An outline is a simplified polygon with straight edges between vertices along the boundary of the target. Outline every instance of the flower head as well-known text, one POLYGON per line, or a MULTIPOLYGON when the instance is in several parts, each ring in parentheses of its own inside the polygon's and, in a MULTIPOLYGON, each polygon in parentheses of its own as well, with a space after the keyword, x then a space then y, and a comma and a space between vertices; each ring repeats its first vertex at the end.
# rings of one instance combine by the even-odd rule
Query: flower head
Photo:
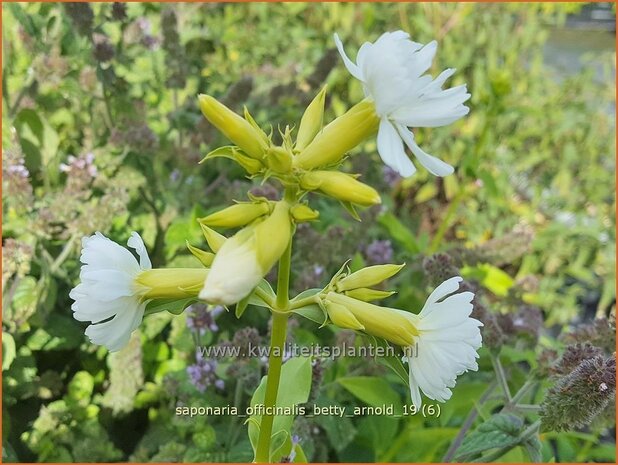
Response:
POLYGON ((346 295, 330 292, 325 297, 323 303, 332 322, 340 327, 364 331, 375 336, 383 338, 402 347, 405 353, 404 360, 409 364, 409 380, 412 402, 418 409, 421 405, 421 391, 430 399, 443 402, 449 399, 452 393, 450 389, 455 386, 457 376, 469 370, 477 370, 477 353, 482 341, 479 328, 483 324, 470 316, 473 306, 471 302, 475 295, 471 292, 456 293, 463 278, 455 277, 449 279, 438 286, 429 297, 420 313, 416 314, 397 309, 384 307, 361 301, 346 295))
POLYGON ((479 327, 483 324, 469 316, 473 308, 472 301, 475 295, 471 292, 453 293, 458 290, 462 277, 453 277, 439 285, 428 298, 421 312, 417 315, 410 314, 418 332, 413 353, 409 350, 405 358, 409 366, 409 379, 412 400, 417 409, 421 404, 420 390, 430 399, 444 402, 452 396, 451 388, 455 386, 457 376, 469 370, 477 371, 478 367, 476 360, 478 356, 477 351, 481 346, 482 340, 479 327))
POLYGON ((130 251, 104 236, 99 231, 93 235, 82 239, 82 251, 80 259, 83 264, 80 274, 80 282, 69 294, 74 301, 72 308, 74 318, 79 321, 89 321, 93 323, 86 328, 86 334, 93 343, 106 346, 110 351, 117 351, 127 344, 131 334, 141 323, 147 302, 142 298, 148 290, 137 283, 136 279, 142 271, 151 269, 152 265, 143 241, 137 232, 133 232, 127 245, 135 250, 139 257, 139 262, 130 251))
POLYGON ((466 115, 470 109, 463 104, 470 96, 465 85, 444 90, 442 87, 445 81, 454 74, 455 69, 446 69, 434 79, 425 73, 430 67, 437 48, 437 42, 433 41, 425 45, 411 41, 408 34, 404 31, 386 32, 373 43, 365 42, 358 51, 356 63, 352 62, 346 55, 340 38, 335 33, 335 42, 347 69, 356 78, 362 82, 365 94, 374 104, 380 122, 377 139, 378 151, 384 163, 403 176, 411 176, 416 170, 404 150, 404 142, 424 167, 434 175, 445 176, 453 173, 453 168, 446 163, 424 152, 415 142, 414 135, 407 127, 438 127, 450 124, 466 115))

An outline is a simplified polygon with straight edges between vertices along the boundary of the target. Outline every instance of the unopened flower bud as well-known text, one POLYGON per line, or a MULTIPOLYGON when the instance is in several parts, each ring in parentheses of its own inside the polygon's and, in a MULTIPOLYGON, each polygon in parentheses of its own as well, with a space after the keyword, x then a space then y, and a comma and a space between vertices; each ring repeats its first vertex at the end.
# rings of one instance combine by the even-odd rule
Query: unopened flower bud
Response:
POLYGON ((384 265, 377 265, 364 268, 347 276, 337 283, 337 290, 344 291, 360 288, 371 287, 397 274, 405 265, 386 264, 384 265))
POLYGON ((330 319, 333 324, 344 329, 363 330, 366 328, 358 320, 351 311, 350 311, 344 306, 330 301, 326 301, 325 306, 330 319))
POLYGON ((214 126, 252 158, 260 159, 268 148, 265 139, 265 134, 260 131, 249 122, 212 97, 201 93, 198 98, 200 107, 203 114, 214 126))
POLYGON ((202 224, 210 227, 231 228, 245 226, 261 216, 269 213, 270 209, 268 202, 259 202, 255 203, 249 202, 245 202, 231 206, 207 216, 198 220, 202 224))
POLYGON ((361 287, 362 288, 353 289, 345 292, 345 295, 360 300, 367 302, 377 300, 381 300, 393 295, 396 291, 385 291, 361 287))
POLYGON ((265 160, 268 166, 274 171, 280 173, 286 173, 290 172, 292 165, 292 155, 284 148, 279 146, 271 147, 267 150, 265 160))
POLYGON ((353 107, 344 114, 329 124, 314 138, 310 144, 295 157, 294 166, 308 170, 338 163, 346 153, 354 148, 367 138, 377 132, 379 124, 379 119, 375 112, 374 104, 369 101, 363 101, 353 107))
POLYGON ((316 95, 303 114, 300 124, 296 141, 295 149, 300 152, 311 142, 322 128, 325 98, 326 92, 326 86, 316 95))
POLYGON ((369 186, 356 180, 353 176, 343 173, 335 171, 312 171, 303 174, 300 179, 300 184, 303 189, 310 190, 318 190, 325 194, 338 200, 364 206, 376 205, 381 203, 381 199, 377 191, 369 186))
POLYGON ((304 204, 296 204, 291 208, 290 212, 296 223, 300 223, 305 222, 316 220, 319 216, 319 212, 310 208, 310 207, 304 204))

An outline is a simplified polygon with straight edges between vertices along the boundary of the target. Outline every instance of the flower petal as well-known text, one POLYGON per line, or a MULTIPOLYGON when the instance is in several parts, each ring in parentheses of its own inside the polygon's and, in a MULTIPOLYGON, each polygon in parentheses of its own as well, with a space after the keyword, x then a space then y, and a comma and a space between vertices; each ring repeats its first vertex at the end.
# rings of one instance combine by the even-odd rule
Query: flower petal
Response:
POLYGON ((380 122, 377 138, 377 146, 379 154, 384 163, 399 173, 402 177, 409 177, 415 173, 416 169, 411 161, 405 152, 402 140, 394 126, 384 117, 380 122))
POLYGON ((363 81, 363 76, 359 67, 350 60, 346 54, 342 43, 337 33, 335 33, 334 38, 336 46, 343 60, 344 64, 352 76, 361 81, 363 81))
POLYGON ((146 302, 134 308, 128 308, 118 314, 112 319, 108 321, 88 326, 85 333, 93 343, 106 346, 111 352, 118 351, 127 344, 134 329, 138 326, 142 319, 146 304, 146 302))
POLYGON ((128 241, 127 245, 132 248, 138 253, 140 260, 140 267, 144 270, 152 269, 152 265, 142 238, 137 232, 133 231, 128 241))
POLYGON ((443 177, 451 174, 454 172, 454 168, 450 165, 435 157, 424 152, 415 142, 412 132, 402 125, 397 125, 398 132, 403 140, 413 153, 421 164, 432 174, 443 177))

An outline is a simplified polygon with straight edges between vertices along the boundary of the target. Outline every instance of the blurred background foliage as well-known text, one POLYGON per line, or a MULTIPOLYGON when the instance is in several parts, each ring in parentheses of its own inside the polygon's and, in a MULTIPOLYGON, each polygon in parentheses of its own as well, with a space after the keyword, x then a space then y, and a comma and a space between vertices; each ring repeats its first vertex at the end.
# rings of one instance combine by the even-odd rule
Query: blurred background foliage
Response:
MULTIPOLYGON (((197 218, 246 196, 245 191, 276 198, 279 185, 253 185, 236 166, 224 160, 196 164, 208 151, 225 142, 198 112, 196 95, 201 92, 214 95, 239 112, 245 104, 263 127, 297 124, 308 101, 327 83, 327 121, 339 115, 363 96, 361 86, 348 75, 333 47, 332 32, 339 32, 350 53, 385 30, 404 29, 418 42, 439 41, 433 74, 447 67, 458 68, 453 84, 468 83, 471 115, 450 128, 417 130, 422 147, 457 167, 455 174, 440 180, 422 170, 405 181, 383 167, 370 140, 345 163, 383 193, 383 206, 363 212, 363 225, 341 214, 339 206, 320 199, 321 221, 299 228, 294 254, 293 287, 298 291, 323 284, 351 256, 353 268, 384 262, 407 262, 406 270, 389 284, 400 292, 386 301, 389 306, 419 309, 432 285, 458 271, 478 294, 475 312, 485 323, 481 371, 463 376, 438 418, 408 417, 298 418, 293 427, 310 461, 413 461, 467 460, 507 443, 493 443, 479 430, 463 435, 505 407, 492 393, 496 386, 488 352, 500 357, 513 390, 535 373, 538 381, 528 402, 551 404, 551 385, 568 382, 553 364, 566 347, 595 346, 586 358, 614 353, 615 265, 615 53, 613 32, 566 29, 564 21, 582 12, 582 4, 263 4, 97 4, 5 3, 3 7, 3 341, 3 461, 247 461, 252 455, 242 418, 175 416, 175 405, 247 405, 265 370, 265 361, 247 358, 208 360, 196 356, 196 346, 259 343, 268 340, 267 314, 256 306, 238 321, 231 313, 211 312, 196 304, 178 317, 164 312, 148 317, 127 348, 113 355, 85 341, 82 324, 72 320, 68 292, 77 281, 80 238, 97 230, 122 243, 133 229, 143 234, 155 266, 198 266, 184 243, 202 244, 197 218), (452 447, 466 436, 457 456, 452 447)), ((536 449, 543 461, 615 461, 614 378, 593 422, 572 420, 577 411, 564 411, 559 419, 543 417, 548 427, 539 444, 523 444, 502 456, 505 461, 530 460, 524 450, 536 449)), ((314 363, 311 401, 328 405, 373 405, 386 398, 402 403, 408 398, 405 387, 373 360, 345 358, 314 363)), ((291 323, 291 343, 364 344, 354 332, 321 329, 304 321, 291 323)), ((587 409, 585 394, 573 409, 587 409)), ((522 426, 508 419, 512 431, 522 426)), ((519 419, 536 418, 536 410, 519 419)))

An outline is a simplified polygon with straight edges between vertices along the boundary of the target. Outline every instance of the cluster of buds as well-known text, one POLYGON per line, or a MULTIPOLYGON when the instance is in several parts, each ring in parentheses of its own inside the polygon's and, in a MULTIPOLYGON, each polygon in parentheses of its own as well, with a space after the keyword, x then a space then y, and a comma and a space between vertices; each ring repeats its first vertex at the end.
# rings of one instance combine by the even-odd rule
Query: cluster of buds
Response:
POLYGON ((211 96, 199 95, 200 107, 205 117, 230 140, 237 145, 223 147, 210 152, 203 161, 217 157, 225 157, 236 161, 251 177, 278 178, 286 186, 293 186, 301 192, 315 191, 340 201, 347 207, 376 205, 381 202, 379 194, 371 187, 357 180, 357 176, 340 172, 336 169, 349 151, 377 130, 377 118, 367 102, 361 103, 325 127, 322 127, 324 109, 325 93, 323 88, 308 106, 301 120, 295 142, 289 125, 281 134, 283 143, 278 145, 258 126, 246 108, 243 117, 237 114, 211 96))

